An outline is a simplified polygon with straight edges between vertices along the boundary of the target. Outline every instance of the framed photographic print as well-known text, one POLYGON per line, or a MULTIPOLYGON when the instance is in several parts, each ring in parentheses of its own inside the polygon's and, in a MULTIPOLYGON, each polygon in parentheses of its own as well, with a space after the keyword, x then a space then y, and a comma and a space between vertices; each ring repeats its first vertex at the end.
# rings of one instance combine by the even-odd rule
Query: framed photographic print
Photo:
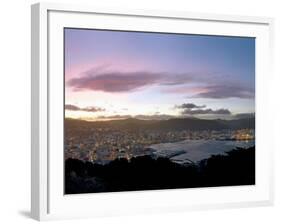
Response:
POLYGON ((271 139, 272 121, 270 115, 271 104, 270 99, 272 32, 273 19, 239 16, 232 16, 179 12, 98 9, 89 7, 40 3, 32 6, 32 201, 32 217, 39 220, 66 218, 174 211, 196 209, 262 205, 270 205, 273 199, 272 183, 272 150, 271 139))

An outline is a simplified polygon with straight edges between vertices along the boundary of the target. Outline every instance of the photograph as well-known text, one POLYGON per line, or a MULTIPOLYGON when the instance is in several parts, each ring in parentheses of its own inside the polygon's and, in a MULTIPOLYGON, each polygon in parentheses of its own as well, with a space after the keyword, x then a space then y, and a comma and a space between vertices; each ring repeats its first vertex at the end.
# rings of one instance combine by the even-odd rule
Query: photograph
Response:
POLYGON ((256 37, 208 35, 200 34, 94 29, 64 27, 64 106, 64 178, 64 194, 75 194, 156 190, 256 185, 255 155, 255 57, 256 37))

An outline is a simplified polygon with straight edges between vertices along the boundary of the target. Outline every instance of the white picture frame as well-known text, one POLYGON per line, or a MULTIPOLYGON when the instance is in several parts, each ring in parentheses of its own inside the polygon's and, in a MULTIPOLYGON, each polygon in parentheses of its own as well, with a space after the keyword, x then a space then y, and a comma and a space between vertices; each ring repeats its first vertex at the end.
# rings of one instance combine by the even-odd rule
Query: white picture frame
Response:
POLYGON ((90 6, 38 3, 31 6, 32 24, 32 144, 31 156, 32 160, 31 179, 31 214, 34 219, 41 220, 105 216, 160 212, 183 211, 190 209, 198 209, 271 205, 273 201, 273 147, 271 141, 272 119, 270 112, 271 81, 272 75, 273 18, 207 14, 184 12, 173 12, 140 10, 102 9, 90 6), (63 128, 62 124, 63 110, 63 42, 62 33, 63 27, 75 27, 151 31, 168 31, 199 34, 220 35, 249 36, 255 37, 257 41, 256 56, 256 145, 257 149, 256 162, 256 173, 257 183, 253 186, 219 187, 153 191, 68 195, 63 195, 63 151, 62 144, 63 128))

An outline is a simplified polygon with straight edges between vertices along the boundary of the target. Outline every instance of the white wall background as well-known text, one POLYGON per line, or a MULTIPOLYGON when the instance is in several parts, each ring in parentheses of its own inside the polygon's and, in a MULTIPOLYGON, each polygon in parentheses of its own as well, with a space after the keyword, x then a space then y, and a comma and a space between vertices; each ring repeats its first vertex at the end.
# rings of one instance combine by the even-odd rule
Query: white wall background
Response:
MULTIPOLYGON (((1 1, 0 24, 0 176, 0 223, 30 223, 35 222, 29 218, 30 198, 30 5, 37 1, 25 0, 7 0, 1 1)), ((143 216, 135 216, 108 218, 100 218, 96 220, 79 220, 79 223, 163 223, 225 223, 230 224, 235 223, 281 223, 281 196, 279 190, 281 186, 281 176, 279 170, 281 170, 281 147, 277 146, 281 132, 278 128, 281 123, 280 116, 281 112, 280 87, 281 83, 279 61, 280 63, 281 17, 281 8, 276 0, 233 0, 229 1, 223 0, 213 0, 209 1, 197 0, 118 0, 105 0, 101 1, 95 0, 80 0, 79 4, 93 4, 99 6, 145 9, 177 10, 186 11, 231 14, 275 17, 275 86, 271 86, 276 89, 275 98, 276 105, 272 110, 272 115, 276 119, 275 130, 267 130, 273 133, 273 139, 275 143, 275 179, 275 206, 269 207, 197 211, 182 213, 159 214, 143 216)), ((77 219, 72 221, 63 221, 58 223, 77 223, 77 219)), ((79 1, 74 0, 64 1, 59 0, 55 2, 68 2, 75 3, 79 1)))

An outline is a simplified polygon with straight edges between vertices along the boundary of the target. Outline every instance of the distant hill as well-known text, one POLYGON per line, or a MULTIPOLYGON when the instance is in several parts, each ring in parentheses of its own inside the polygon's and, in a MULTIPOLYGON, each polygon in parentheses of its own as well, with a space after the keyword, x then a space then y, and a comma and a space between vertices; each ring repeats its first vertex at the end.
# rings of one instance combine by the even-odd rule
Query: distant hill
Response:
POLYGON ((202 119, 192 118, 175 118, 167 120, 141 120, 133 118, 126 119, 122 120, 98 121, 87 121, 75 119, 65 119, 65 126, 77 126, 81 127, 85 126, 90 127, 99 127, 116 128, 134 130, 139 129, 139 130, 143 129, 150 130, 169 131, 169 130, 173 131, 178 130, 178 131, 185 130, 213 130, 234 129, 255 128, 255 117, 251 118, 247 118, 231 120, 219 120, 221 119, 213 120, 202 119))

